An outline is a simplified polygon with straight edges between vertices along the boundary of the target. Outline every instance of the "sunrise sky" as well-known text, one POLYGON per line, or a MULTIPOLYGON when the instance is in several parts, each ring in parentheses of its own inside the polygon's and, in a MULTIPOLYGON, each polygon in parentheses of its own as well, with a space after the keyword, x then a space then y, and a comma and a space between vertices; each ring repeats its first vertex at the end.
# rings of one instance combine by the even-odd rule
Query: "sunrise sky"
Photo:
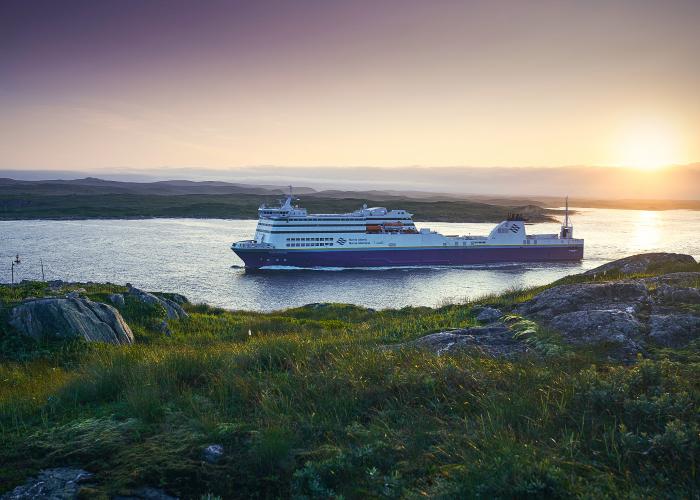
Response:
POLYGON ((115 168, 294 166, 509 166, 624 165, 642 169, 700 161, 700 2, 696 0, 644 1, 409 1, 276 1, 91 0, 3 1, 0 5, 0 168, 107 170, 115 168))

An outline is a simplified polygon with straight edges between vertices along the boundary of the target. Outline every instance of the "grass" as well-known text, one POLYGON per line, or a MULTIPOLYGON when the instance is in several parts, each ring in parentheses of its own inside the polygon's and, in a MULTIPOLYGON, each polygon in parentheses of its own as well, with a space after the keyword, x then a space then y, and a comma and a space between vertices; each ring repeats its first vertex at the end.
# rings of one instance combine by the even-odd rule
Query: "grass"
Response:
MULTIPOLYGON (((420 350, 382 350, 377 346, 410 340, 431 332, 474 325, 473 304, 380 311, 339 304, 309 306, 266 314, 223 310, 203 305, 188 305, 189 319, 168 322, 173 335, 165 337, 155 328, 165 312, 128 303, 121 310, 138 337, 132 346, 20 344, 1 316, 0 413, 0 492, 6 491, 44 467, 79 466, 97 474, 89 495, 105 497, 144 485, 159 487, 182 497, 321 498, 441 498, 696 497, 700 494, 697 460, 700 455, 700 358, 697 344, 682 350, 661 349, 632 366, 612 365, 594 353, 562 348, 556 336, 518 317, 510 319, 537 353, 514 360, 496 360, 466 352, 438 357, 420 350), (202 461, 202 448, 213 443, 223 444, 226 456, 216 465, 202 461)), ((7 306, 27 296, 42 295, 45 284, 25 283, 14 288, 0 287, 0 300, 7 306)), ((505 306, 528 299, 538 288, 477 301, 505 306)), ((113 285, 80 285, 96 300, 123 288, 113 285)))

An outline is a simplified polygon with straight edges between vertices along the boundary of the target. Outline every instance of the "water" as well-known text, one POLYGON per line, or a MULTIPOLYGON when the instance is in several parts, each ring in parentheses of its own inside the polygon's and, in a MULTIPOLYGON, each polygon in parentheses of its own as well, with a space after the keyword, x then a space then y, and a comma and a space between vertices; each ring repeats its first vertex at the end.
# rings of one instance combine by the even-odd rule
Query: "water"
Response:
MULTIPOLYGON (((317 302, 345 302, 376 308, 391 308, 415 305, 433 306, 450 301, 459 301, 513 288, 545 284, 566 275, 583 271, 617 258, 641 252, 664 251, 688 253, 700 259, 700 212, 680 210, 656 212, 597 209, 578 209, 579 213, 574 217, 575 235, 586 239, 585 260, 580 263, 560 264, 512 264, 450 268, 319 271, 312 270, 249 272, 231 266, 243 264, 230 249, 231 242, 251 238, 257 221, 243 220, 183 219, 57 221, 0 221, 0 282, 9 282, 11 258, 18 252, 23 262, 15 268, 15 279, 41 279, 41 258, 47 279, 125 283, 150 290, 179 292, 193 300, 227 308, 266 311, 317 302)), ((445 234, 487 234, 495 224, 418 223, 418 227, 429 227, 445 234)), ((559 230, 557 223, 543 223, 527 227, 529 232, 553 233, 559 230)))

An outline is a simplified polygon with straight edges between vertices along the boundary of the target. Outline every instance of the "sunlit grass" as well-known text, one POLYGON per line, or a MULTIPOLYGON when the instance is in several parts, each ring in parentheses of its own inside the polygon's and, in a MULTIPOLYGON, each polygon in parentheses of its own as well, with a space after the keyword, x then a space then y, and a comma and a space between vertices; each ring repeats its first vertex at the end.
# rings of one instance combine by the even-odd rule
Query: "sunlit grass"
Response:
MULTIPOLYGON (((130 346, 93 345, 88 348, 15 344, 4 334, 5 358, 0 367, 0 491, 4 491, 43 467, 78 466, 96 473, 97 492, 110 495, 140 485, 158 486, 188 499, 205 493, 229 497, 365 498, 370 497, 620 497, 692 496, 698 489, 700 366, 696 345, 682 351, 660 350, 657 357, 631 366, 614 366, 590 353, 563 347, 556 335, 518 317, 507 319, 533 349, 533 354, 506 361, 464 352, 441 356, 415 349, 386 350, 378 347, 408 341, 432 332, 475 325, 473 303, 430 308, 375 311, 347 305, 321 305, 271 313, 231 312, 200 305, 187 306, 190 318, 169 322, 172 333, 168 338, 153 327, 164 312, 125 305, 122 311, 138 333, 139 342, 130 346), (201 450, 210 443, 222 443, 227 453, 216 465, 203 463, 201 450), (9 351, 9 347, 23 349, 21 357, 9 351)), ((527 299, 543 288, 481 298, 479 302, 506 307, 527 299)), ((96 285, 87 292, 96 299, 108 291, 96 285)), ((28 285, 14 295, 37 293, 39 285, 28 285)))

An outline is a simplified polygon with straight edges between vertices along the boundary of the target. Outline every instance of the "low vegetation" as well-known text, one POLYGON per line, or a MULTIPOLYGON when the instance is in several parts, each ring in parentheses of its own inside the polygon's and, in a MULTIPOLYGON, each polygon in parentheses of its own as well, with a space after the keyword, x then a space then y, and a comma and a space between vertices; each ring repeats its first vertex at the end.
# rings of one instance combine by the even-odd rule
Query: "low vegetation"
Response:
MULTIPOLYGON (((27 283, 14 287, 0 287, 0 334, 0 492, 8 490, 43 468, 63 466, 83 467, 97 475, 84 496, 108 496, 148 484, 184 498, 219 497, 369 498, 424 497, 448 498, 691 497, 699 495, 698 458, 700 454, 700 345, 694 344, 683 350, 660 349, 628 366, 611 363, 599 352, 561 347, 555 335, 517 317, 517 331, 534 345, 533 353, 514 360, 493 359, 469 352, 438 356, 425 351, 380 349, 382 345, 404 342, 432 332, 476 324, 473 304, 377 311, 346 305, 314 305, 268 314, 222 310, 204 305, 186 305, 190 318, 168 322, 173 334, 166 336, 156 327, 164 319, 164 311, 128 301, 119 309, 134 331, 136 343, 130 346, 75 343, 44 344, 19 338, 6 323, 8 306, 26 297, 42 295, 46 283, 27 283), (202 460, 202 450, 213 442, 224 446, 223 460, 213 464, 202 460)), ((94 301, 125 289, 115 285, 80 285, 94 301)), ((482 299, 490 304, 504 305, 528 299, 537 289, 482 299)), ((595 279, 581 276, 567 281, 595 279)))

